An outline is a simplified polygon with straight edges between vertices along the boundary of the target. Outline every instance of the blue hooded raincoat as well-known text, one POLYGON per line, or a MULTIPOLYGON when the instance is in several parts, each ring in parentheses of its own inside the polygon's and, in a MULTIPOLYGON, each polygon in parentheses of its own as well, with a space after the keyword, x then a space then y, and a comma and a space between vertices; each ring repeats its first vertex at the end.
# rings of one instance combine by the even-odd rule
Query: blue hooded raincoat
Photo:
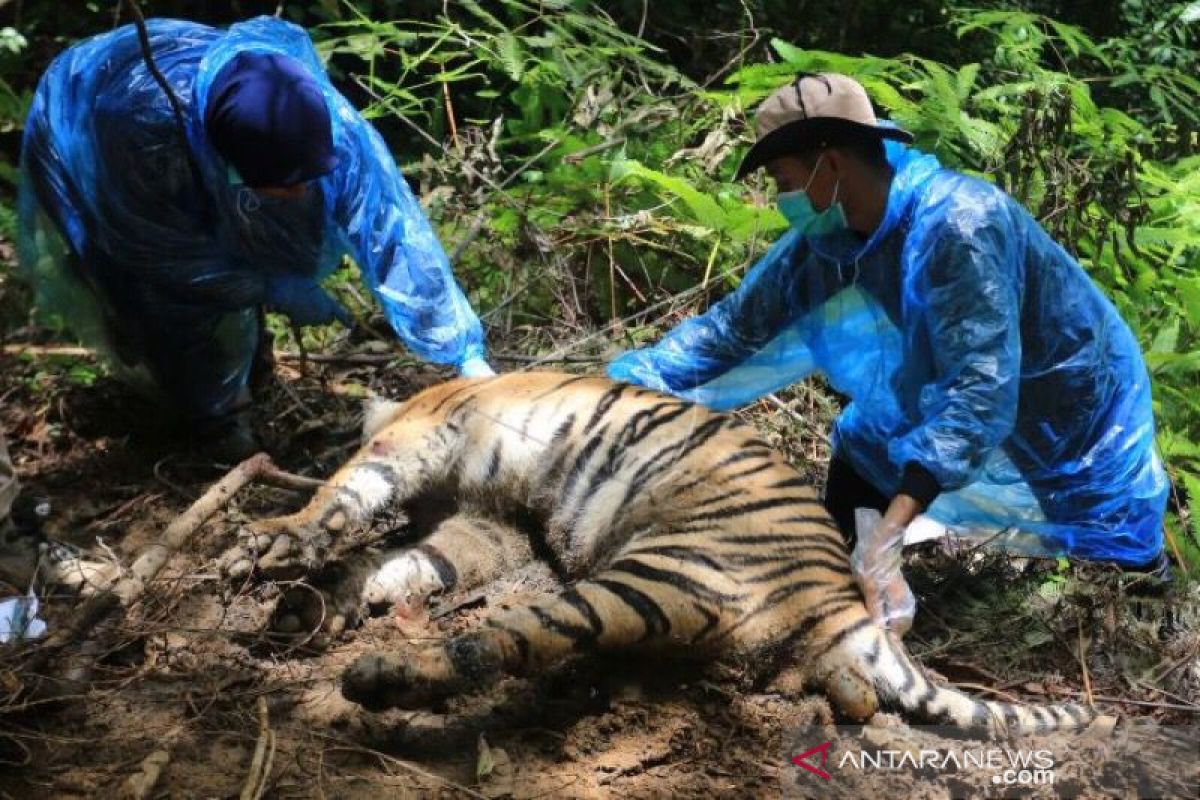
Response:
POLYGON ((738 289, 703 314, 678 326, 654 347, 624 353, 609 366, 610 376, 675 394, 721 410, 737 407, 819 370, 851 401, 834 425, 834 449, 885 494, 896 493, 905 466, 914 461, 934 475, 943 491, 926 513, 958 531, 1000 533, 996 543, 1033 554, 1061 555, 1143 564, 1160 554, 1168 482, 1156 451, 1148 373, 1133 334, 1080 266, 1014 199, 987 183, 942 168, 932 155, 888 141, 886 151, 895 171, 883 222, 866 242, 849 230, 809 241, 793 230, 784 235, 749 273, 738 289))
POLYGON ((222 30, 182 21, 152 20, 148 25, 154 59, 183 105, 189 147, 200 172, 198 186, 167 97, 147 69, 132 25, 83 41, 60 55, 40 80, 24 134, 19 212, 21 262, 37 288, 40 302, 88 342, 107 349, 120 369, 145 377, 186 412, 201 417, 225 413, 243 398, 258 334, 257 307, 273 295, 300 298, 291 312, 309 316, 332 304, 315 284, 334 270, 344 254, 352 254, 398 335, 424 360, 457 365, 485 356, 481 324, 454 278, 445 252, 380 136, 332 86, 306 32, 291 24, 263 16, 222 30), (329 108, 339 165, 302 201, 271 200, 240 184, 207 139, 203 122, 211 83, 231 57, 246 51, 282 54, 300 61, 320 83, 329 108))

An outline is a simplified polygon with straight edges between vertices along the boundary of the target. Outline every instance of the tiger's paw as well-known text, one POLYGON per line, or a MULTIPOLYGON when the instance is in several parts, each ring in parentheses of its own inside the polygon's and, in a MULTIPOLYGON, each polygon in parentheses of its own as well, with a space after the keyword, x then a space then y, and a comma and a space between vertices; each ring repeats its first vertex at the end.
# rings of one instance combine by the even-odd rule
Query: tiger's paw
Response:
POLYGON ((360 657, 342 673, 341 691, 344 698, 360 705, 368 711, 376 712, 392 708, 417 709, 428 706, 437 696, 425 682, 417 680, 410 665, 395 658, 378 654, 369 654, 360 657))
POLYGON ((218 561, 222 573, 231 579, 242 579, 255 572, 267 578, 282 580, 302 577, 323 564, 329 549, 331 538, 323 529, 292 517, 281 517, 252 523, 239 529, 237 543, 222 554, 218 561))

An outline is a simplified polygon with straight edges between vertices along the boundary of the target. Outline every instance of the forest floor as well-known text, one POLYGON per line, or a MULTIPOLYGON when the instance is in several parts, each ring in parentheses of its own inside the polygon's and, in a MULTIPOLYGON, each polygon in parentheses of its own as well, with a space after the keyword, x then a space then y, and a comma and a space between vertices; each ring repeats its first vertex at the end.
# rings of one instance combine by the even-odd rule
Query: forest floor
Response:
MULTIPOLYGON (((369 714, 340 697, 339 670, 364 651, 399 647, 415 632, 389 616, 373 617, 322 653, 270 644, 262 631, 280 591, 272 584, 231 585, 217 576, 213 559, 232 542, 238 523, 299 508, 305 493, 253 484, 212 518, 103 640, 92 682, 58 702, 28 704, 19 691, 36 677, 21 671, 28 650, 0 649, 0 797, 115 797, 154 752, 166 763, 152 797, 721 797, 998 796, 990 773, 959 772, 951 781, 930 770, 909 774, 837 770, 830 781, 792 764, 792 757, 828 740, 847 750, 857 737, 903 751, 960 746, 964 743, 880 714, 863 730, 835 729, 825 700, 746 664, 673 662, 646 655, 580 660, 530 680, 509 679, 485 696, 457 698, 431 711, 369 714)), ((927 544, 912 558, 908 571, 922 609, 905 643, 928 669, 974 694, 1043 703, 1094 697, 1097 708, 1120 724, 1079 736, 1037 741, 1054 752, 1055 784, 1022 788, 1022 796, 1131 795, 1149 776, 1167 774, 1169 796, 1197 796, 1196 759, 1137 744, 1141 724, 1155 730, 1200 725, 1200 595, 1194 582, 1181 581, 1163 598, 1131 598, 1108 570, 958 552, 927 544), (1131 746, 1140 755, 1131 761, 1111 762, 1131 746)), ((25 490, 50 499, 49 534, 98 553, 97 538, 127 564, 225 471, 185 454, 169 424, 86 359, 6 356, 0 362, 0 428, 6 431, 25 490)), ((305 374, 287 360, 255 411, 265 447, 283 470, 324 477, 350 456, 359 440, 363 386, 397 399, 446 376, 424 367, 336 362, 309 365, 305 374)), ((531 569, 496 582, 480 595, 445 598, 425 634, 440 637, 476 623, 495 605, 543 590, 554 580, 547 572, 531 569)), ((747 413, 818 481, 820 442, 770 403, 747 413)), ((53 631, 78 604, 74 597, 48 597, 43 613, 53 631)), ((803 399, 791 399, 794 417, 803 418, 803 399)))

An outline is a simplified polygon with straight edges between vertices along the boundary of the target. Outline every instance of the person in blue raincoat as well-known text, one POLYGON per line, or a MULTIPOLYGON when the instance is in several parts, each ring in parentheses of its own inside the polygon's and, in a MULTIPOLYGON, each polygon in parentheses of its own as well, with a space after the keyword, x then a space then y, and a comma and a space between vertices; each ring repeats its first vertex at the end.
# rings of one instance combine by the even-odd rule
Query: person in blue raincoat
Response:
POLYGON ((853 546, 852 565, 875 617, 903 630, 916 606, 899 569, 905 528, 921 513, 958 530, 986 530, 1023 552, 1104 560, 1166 578, 1162 526, 1169 483, 1155 449, 1149 375, 1132 332, 1078 264, 1017 202, 993 185, 941 167, 934 157, 907 146, 910 135, 876 118, 863 87, 847 76, 804 75, 766 98, 756 113, 757 140, 740 168, 739 177, 764 166, 777 183, 779 208, 791 226, 729 296, 667 334, 657 345, 623 354, 608 366, 610 376, 728 410, 819 370, 851 401, 835 424, 825 505, 853 546), (881 522, 856 532, 856 508, 883 510, 881 522))
POLYGON ((250 375, 262 337, 262 307, 279 311, 301 326, 351 320, 344 309, 317 284, 348 254, 354 257, 397 334, 416 354, 432 362, 455 365, 464 376, 490 375, 480 322, 455 280, 446 255, 380 136, 332 86, 306 32, 291 24, 263 16, 223 30, 183 21, 151 20, 147 26, 154 62, 174 91, 170 98, 149 70, 132 25, 80 42, 57 57, 39 83, 24 132, 19 203, 20 261, 35 285, 40 305, 59 316, 79 337, 108 351, 116 367, 183 412, 194 434, 219 456, 240 457, 255 448, 247 417, 250 375))

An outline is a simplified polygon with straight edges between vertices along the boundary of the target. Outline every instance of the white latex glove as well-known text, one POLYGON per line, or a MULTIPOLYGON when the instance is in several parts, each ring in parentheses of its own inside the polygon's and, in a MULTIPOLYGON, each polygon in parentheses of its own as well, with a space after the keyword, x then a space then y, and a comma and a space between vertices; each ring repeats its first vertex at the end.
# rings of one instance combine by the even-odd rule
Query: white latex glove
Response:
POLYGON ((882 516, 877 510, 860 508, 855 511, 857 542, 851 557, 851 568, 862 590, 868 611, 875 621, 901 636, 909 630, 916 610, 916 601, 901 571, 905 526, 884 522, 882 516))
POLYGON ((459 367, 459 373, 462 378, 479 378, 494 377, 496 374, 489 364, 481 357, 475 357, 465 360, 459 367))

